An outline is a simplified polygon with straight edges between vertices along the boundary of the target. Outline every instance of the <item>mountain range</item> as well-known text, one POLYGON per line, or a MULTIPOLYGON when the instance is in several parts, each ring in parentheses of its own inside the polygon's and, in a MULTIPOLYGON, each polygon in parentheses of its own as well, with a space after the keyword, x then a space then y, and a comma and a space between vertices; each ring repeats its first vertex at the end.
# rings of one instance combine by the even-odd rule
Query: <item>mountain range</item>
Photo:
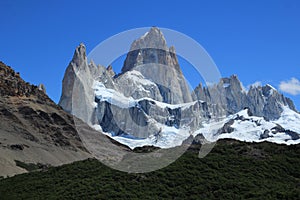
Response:
POLYGON ((62 95, 59 104, 64 110, 74 115, 101 132, 131 148, 151 145, 163 148, 168 148, 180 145, 191 135, 195 136, 201 133, 207 140, 215 141, 219 138, 232 138, 250 141, 266 141, 289 144, 299 143, 300 124, 298 123, 300 116, 291 99, 284 96, 270 85, 260 86, 251 86, 249 90, 245 89, 236 75, 232 75, 228 78, 221 78, 219 82, 205 87, 200 83, 194 90, 189 87, 183 74, 176 55, 175 46, 168 47, 163 34, 158 28, 152 27, 147 33, 133 42, 127 55, 120 73, 116 74, 111 66, 106 67, 87 60, 86 49, 83 44, 76 48, 73 58, 66 70, 63 82, 62 95))

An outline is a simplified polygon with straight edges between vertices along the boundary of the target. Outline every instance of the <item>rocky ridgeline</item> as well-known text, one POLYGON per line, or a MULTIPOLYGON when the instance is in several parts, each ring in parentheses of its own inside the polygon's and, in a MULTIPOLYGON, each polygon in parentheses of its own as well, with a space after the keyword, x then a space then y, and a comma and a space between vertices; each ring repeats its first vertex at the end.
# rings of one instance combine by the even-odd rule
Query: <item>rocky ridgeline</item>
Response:
POLYGON ((30 84, 22 79, 21 78, 19 73, 14 71, 11 67, 7 66, 2 62, 0 62, 0 95, 3 96, 24 96, 28 97, 32 95, 38 96, 39 99, 44 100, 50 100, 45 93, 45 90, 41 83, 40 89, 38 86, 37 86, 30 84))
POLYGON ((257 87, 251 86, 249 90, 247 91, 243 88, 241 83, 236 75, 232 75, 231 77, 227 78, 222 78, 219 83, 209 87, 204 87, 200 84, 195 88, 194 92, 196 96, 195 100, 196 99, 202 100, 210 104, 217 104, 225 111, 226 115, 234 114, 234 113, 238 112, 246 107, 250 109, 253 115, 266 118, 268 120, 273 120, 279 118, 283 110, 281 105, 287 106, 292 110, 296 111, 294 104, 291 99, 285 97, 270 85, 260 86, 257 87))

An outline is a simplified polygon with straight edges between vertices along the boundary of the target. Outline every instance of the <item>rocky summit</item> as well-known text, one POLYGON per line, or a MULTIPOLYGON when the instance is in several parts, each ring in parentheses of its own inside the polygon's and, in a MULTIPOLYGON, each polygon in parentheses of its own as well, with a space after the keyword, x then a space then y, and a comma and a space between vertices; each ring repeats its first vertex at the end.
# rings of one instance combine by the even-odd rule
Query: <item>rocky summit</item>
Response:
MULTIPOLYGON (((238 127, 232 127, 227 120, 245 108, 255 116, 266 121, 267 126, 263 129, 256 129, 250 133, 263 137, 253 137, 260 141, 269 140, 263 136, 263 132, 267 133, 277 122, 282 128, 284 136, 275 141, 279 143, 285 143, 289 140, 296 140, 291 143, 300 142, 294 134, 299 134, 299 127, 296 122, 298 120, 299 114, 291 100, 285 97, 270 85, 252 87, 247 91, 236 75, 220 79, 219 83, 205 87, 200 83, 193 91, 188 87, 178 61, 174 47, 168 47, 163 34, 158 28, 152 27, 149 31, 133 42, 127 55, 120 73, 116 74, 113 70, 113 66, 106 67, 87 61, 85 45, 81 44, 76 48, 73 58, 66 70, 63 82, 63 89, 59 105, 68 112, 73 114, 94 128, 102 131, 114 139, 132 148, 141 146, 150 145, 165 148, 179 145, 191 135, 207 133, 208 127, 218 122, 218 129, 229 127, 235 135, 238 127), (286 125, 292 118, 294 128, 290 131, 286 125)), ((209 131, 214 136, 221 135, 222 130, 209 131)), ((258 122, 253 124, 260 126, 258 122)), ((248 129, 244 129, 245 134, 248 129)))
MULTIPOLYGON (((156 27, 152 27, 145 35, 138 39, 133 42, 128 53, 121 71, 123 74, 131 70, 135 70, 140 72, 145 78, 150 80, 155 83, 159 90, 159 96, 153 95, 152 97, 153 99, 167 103, 174 104, 190 102, 192 101, 189 88, 185 80, 179 65, 174 46, 168 47, 164 36, 160 30, 156 27)), ((142 94, 139 98, 145 97, 142 94)))

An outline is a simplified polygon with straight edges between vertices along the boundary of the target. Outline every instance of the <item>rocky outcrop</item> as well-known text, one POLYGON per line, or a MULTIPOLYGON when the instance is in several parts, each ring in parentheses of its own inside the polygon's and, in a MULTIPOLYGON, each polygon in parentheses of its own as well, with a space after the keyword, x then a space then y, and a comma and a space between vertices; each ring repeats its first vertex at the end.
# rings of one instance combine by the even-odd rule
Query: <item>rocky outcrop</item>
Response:
POLYGON ((49 101, 53 102, 51 100, 47 98, 46 94, 42 91, 36 86, 22 80, 19 73, 14 71, 11 67, 7 66, 2 62, 0 60, 0 95, 1 97, 10 96, 23 96, 25 97, 36 96, 40 99, 47 102, 49 101))
POLYGON ((38 85, 38 89, 40 90, 46 94, 46 89, 45 85, 41 83, 41 84, 38 85))
POLYGON ((178 65, 178 63, 172 63, 170 59, 169 60, 166 58, 170 56, 166 41, 162 33, 158 28, 154 27, 152 27, 147 33, 138 39, 133 42, 128 53, 122 69, 121 72, 124 73, 133 69, 133 68, 142 64, 153 63, 161 64, 170 66, 170 67, 174 65, 172 64, 178 65))
POLYGON ((230 120, 224 124, 222 128, 218 130, 217 134, 220 135, 218 134, 228 133, 232 133, 234 130, 235 129, 231 127, 234 123, 234 119, 232 119, 230 120))

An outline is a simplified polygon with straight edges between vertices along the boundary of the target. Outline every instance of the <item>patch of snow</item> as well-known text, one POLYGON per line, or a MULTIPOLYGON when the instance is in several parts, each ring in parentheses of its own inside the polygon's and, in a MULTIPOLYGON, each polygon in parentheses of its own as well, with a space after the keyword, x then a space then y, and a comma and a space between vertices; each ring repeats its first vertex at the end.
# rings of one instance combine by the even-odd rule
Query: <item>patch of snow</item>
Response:
POLYGON ((104 84, 98 81, 94 81, 93 89, 94 89, 95 96, 101 101, 106 101, 121 108, 126 108, 133 107, 137 106, 139 101, 144 100, 148 100, 154 102, 158 106, 162 108, 168 108, 166 107, 173 109, 181 107, 183 109, 185 109, 192 105, 193 105, 198 102, 197 101, 189 102, 190 103, 174 104, 170 104, 157 101, 147 97, 139 99, 134 99, 131 97, 126 97, 121 93, 113 89, 109 89, 104 86, 104 84))
POLYGON ((147 32, 140 38, 143 39, 147 36, 149 32, 147 32))
POLYGON ((277 133, 275 134, 271 132, 271 129, 275 127, 279 124, 280 125, 287 130, 291 130, 295 132, 300 133, 300 123, 299 125, 300 118, 300 114, 297 113, 291 110, 287 107, 284 107, 284 110, 282 114, 281 118, 276 121, 267 121, 260 117, 253 116, 249 116, 246 109, 239 112, 233 115, 231 115, 218 122, 211 122, 203 124, 203 127, 193 133, 194 136, 198 134, 202 133, 205 138, 209 141, 213 142, 219 139, 229 138, 248 142, 261 142, 266 141, 281 144, 287 144, 287 145, 300 143, 300 139, 296 140, 292 140, 288 134, 284 133, 277 133), (224 133, 217 135, 218 130, 222 128, 224 124, 230 121, 231 119, 235 119, 233 124, 230 126, 235 130, 230 133, 224 133), (265 130, 269 130, 269 137, 261 140, 261 135, 263 134, 265 130), (243 116, 245 120, 238 120, 235 118, 239 116, 243 116))
POLYGON ((268 84, 265 85, 269 87, 273 90, 276 91, 277 91, 272 85, 268 84))
POLYGON ((115 90, 106 88, 102 83, 98 81, 94 81, 93 89, 94 89, 95 96, 101 101, 106 101, 121 108, 123 108, 134 107, 136 103, 134 99, 131 97, 126 97, 122 94, 118 92, 115 90))
POLYGON ((98 131, 102 132, 102 127, 99 125, 95 125, 97 124, 93 125, 92 124, 92 128, 93 128, 98 131))
POLYGON ((287 106, 282 106, 283 110, 283 111, 280 118, 277 120, 273 121, 273 122, 278 124, 282 126, 284 129, 293 131, 298 133, 299 135, 300 133, 300 114, 292 110, 287 106))
POLYGON ((215 120, 214 122, 202 123, 203 127, 199 129, 193 133, 193 136, 195 136, 199 134, 204 134, 202 135, 206 138, 205 139, 212 142, 217 141, 218 138, 216 134, 219 129, 224 125, 224 121, 226 120, 222 120, 217 122, 215 120))
POLYGON ((93 102, 93 107, 96 108, 97 108, 98 104, 95 102, 93 102))
POLYGON ((244 86, 242 82, 240 82, 240 83, 242 90, 243 93, 247 93, 248 91, 246 87, 244 86))
POLYGON ((104 133, 104 134, 121 143, 124 144, 130 148, 133 149, 137 147, 150 146, 155 146, 161 148, 170 148, 178 146, 180 146, 184 140, 188 138, 190 135, 189 131, 184 129, 178 129, 174 127, 162 126, 162 131, 159 136, 156 136, 152 135, 147 138, 137 138, 130 135, 124 135, 116 136, 112 133, 104 133))
POLYGON ((225 88, 229 87, 231 85, 228 83, 224 83, 223 86, 225 88))
POLYGON ((132 71, 129 71, 122 75, 124 78, 129 79, 138 84, 143 85, 148 85, 152 86, 156 85, 156 84, 149 80, 144 77, 140 72, 135 70, 130 70, 132 71))

